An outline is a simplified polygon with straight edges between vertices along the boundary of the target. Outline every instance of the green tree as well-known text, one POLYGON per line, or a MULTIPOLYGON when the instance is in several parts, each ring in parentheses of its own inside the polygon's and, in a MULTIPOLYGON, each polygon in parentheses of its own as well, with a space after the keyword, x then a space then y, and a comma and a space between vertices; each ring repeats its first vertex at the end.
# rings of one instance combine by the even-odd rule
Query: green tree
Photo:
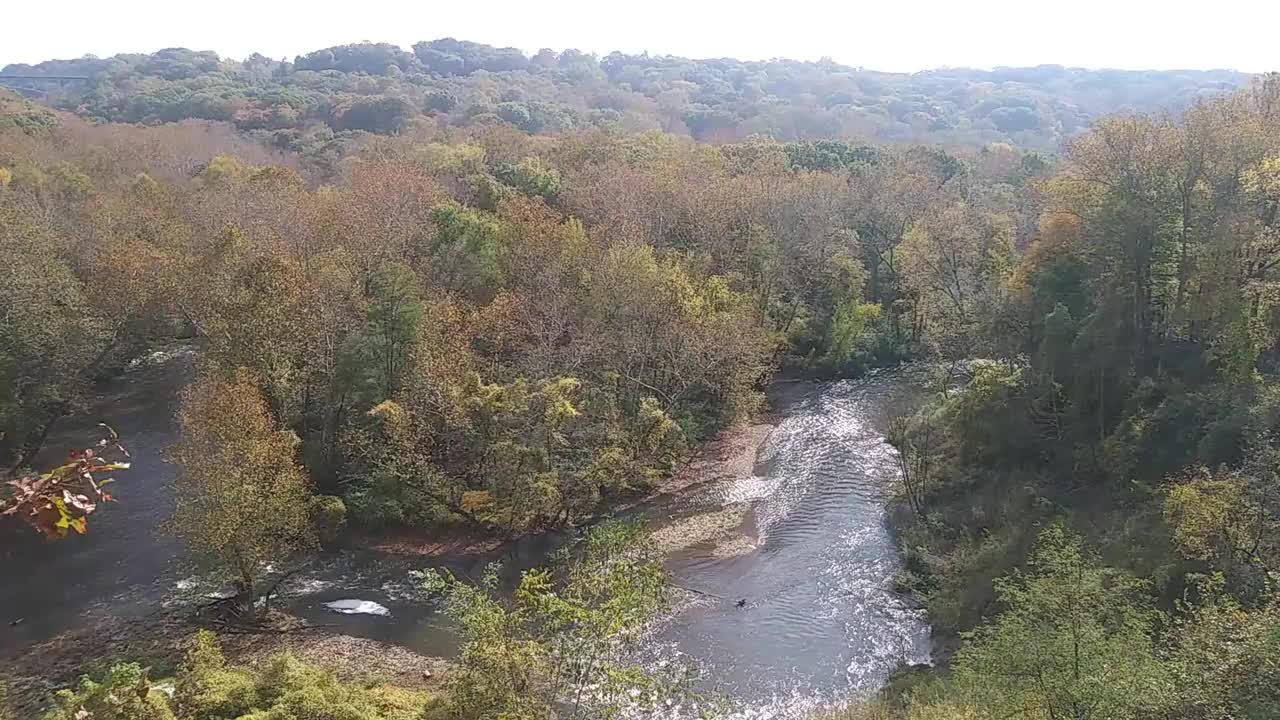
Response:
POLYGON ((58 240, 29 213, 0 202, 0 253, 7 259, 0 273, 0 334, 0 467, 15 468, 30 464, 57 419, 80 407, 92 378, 102 367, 113 344, 110 322, 93 305, 84 282, 58 254, 58 240))
POLYGON ((919 310, 926 319, 927 336, 937 348, 937 354, 950 359, 971 357, 980 349, 976 346, 982 337, 977 324, 991 313, 990 308, 1007 272, 1012 251, 1011 228, 1006 218, 985 216, 966 204, 953 203, 939 208, 911 226, 899 248, 904 285, 917 293, 919 310))
POLYGON ((832 361, 837 364, 844 364, 852 361, 870 326, 881 317, 881 306, 873 303, 861 303, 854 301, 849 301, 838 306, 832 320, 830 347, 828 353, 832 361))
POLYGON ((1163 506, 1164 518, 1172 530, 1173 545, 1184 558, 1204 564, 1202 570, 1223 574, 1234 597, 1247 602, 1256 602, 1259 596, 1266 598, 1276 588, 1272 573, 1280 546, 1280 516, 1276 509, 1278 489, 1274 472, 1265 455, 1247 463, 1244 469, 1232 471, 1224 467, 1214 474, 1205 468, 1191 468, 1170 478, 1163 506))
POLYGON ((217 240, 213 255, 184 302, 185 313, 201 336, 206 339, 209 359, 225 371, 243 367, 255 371, 273 412, 286 422, 293 418, 303 401, 305 370, 308 359, 308 318, 313 308, 307 304, 306 284, 300 267, 281 254, 258 254, 253 252, 250 238, 234 226, 228 226, 217 240))
POLYGON ((398 264, 382 268, 374 273, 369 282, 369 304, 364 332, 352 338, 361 345, 361 351, 368 354, 370 363, 367 371, 378 394, 376 399, 387 399, 393 397, 407 368, 419 335, 419 326, 424 316, 424 306, 419 291, 417 278, 412 269, 404 265, 398 264))
POLYGON ((499 258, 501 243, 501 226, 497 218, 488 213, 466 207, 456 202, 449 202, 434 209, 430 215, 436 233, 431 248, 433 277, 444 287, 467 293, 473 298, 482 299, 492 296, 501 280, 499 258))
POLYGON ((1273 601, 1260 608, 1248 610, 1227 600, 1219 600, 1197 609, 1175 628, 1171 642, 1169 670, 1175 690, 1163 703, 1153 703, 1153 716, 1177 717, 1189 720, 1262 720, 1280 715, 1280 615, 1273 601))
POLYGON ((528 157, 513 165, 498 168, 494 173, 499 179, 523 193, 533 197, 540 197, 548 201, 554 200, 561 190, 563 180, 558 170, 549 166, 537 157, 528 157))
POLYGON ((452 674, 441 707, 447 717, 477 719, 499 717, 535 720, 558 718, 611 718, 624 707, 657 712, 660 703, 686 693, 682 678, 651 674, 626 660, 644 624, 663 604, 665 582, 660 563, 641 537, 637 525, 612 523, 593 529, 561 575, 542 568, 526 572, 509 604, 497 597, 497 566, 489 568, 479 585, 471 585, 446 574, 428 576, 428 586, 444 594, 447 611, 458 623, 464 640, 457 667, 452 674))
POLYGON ((1142 585, 1119 571, 1099 566, 1076 538, 1055 524, 1041 533, 1027 570, 996 582, 996 593, 1003 610, 977 630, 956 656, 955 671, 959 685, 993 718, 1014 717, 1041 720, 1079 720, 1145 718, 1142 708, 1154 698, 1162 697, 1169 691, 1153 638, 1155 617, 1141 599, 1142 585))

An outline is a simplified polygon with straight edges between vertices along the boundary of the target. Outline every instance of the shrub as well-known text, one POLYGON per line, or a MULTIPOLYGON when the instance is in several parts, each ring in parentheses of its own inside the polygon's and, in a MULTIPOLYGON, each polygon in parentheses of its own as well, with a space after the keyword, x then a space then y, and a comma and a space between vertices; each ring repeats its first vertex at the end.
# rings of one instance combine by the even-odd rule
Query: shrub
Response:
MULTIPOLYGON (((275 655, 265 671, 257 673, 247 668, 228 665, 212 632, 202 631, 196 635, 177 683, 175 701, 181 720, 346 720, 418 720, 427 699, 422 693, 385 687, 340 682, 333 672, 307 664, 288 654, 275 655)), ((151 720, 151 716, 143 715, 138 720, 151 720)))
POLYGON ((228 666, 214 633, 203 629, 195 635, 183 668, 178 677, 175 692, 175 706, 184 719, 199 720, 215 720, 228 717, 238 717, 254 705, 255 695, 253 674, 246 669, 228 666))
POLYGON ((162 692, 152 689, 147 670, 135 663, 115 664, 99 682, 87 676, 83 677, 78 688, 59 691, 55 699, 55 708, 45 716, 45 720, 143 720, 175 720, 175 716, 162 692))
POLYGON ((316 535, 320 542, 327 545, 333 543, 339 537, 347 522, 347 509, 345 503, 340 497, 328 495, 320 495, 311 497, 308 503, 308 514, 316 535))
POLYGON ((286 720, 310 718, 341 720, 408 720, 418 717, 422 705, 411 701, 400 707, 388 701, 394 699, 358 685, 340 683, 333 673, 308 665, 289 655, 276 656, 259 681, 258 692, 262 710, 246 716, 246 720, 286 720))

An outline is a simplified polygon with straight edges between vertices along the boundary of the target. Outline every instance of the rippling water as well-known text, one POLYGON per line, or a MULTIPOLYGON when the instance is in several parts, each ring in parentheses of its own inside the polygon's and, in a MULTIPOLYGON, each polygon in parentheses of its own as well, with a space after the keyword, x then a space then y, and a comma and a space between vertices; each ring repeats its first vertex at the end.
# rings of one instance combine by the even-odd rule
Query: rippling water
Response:
POLYGON ((818 705, 838 703, 874 692, 899 664, 928 663, 930 656, 929 629, 923 616, 888 591, 891 581, 901 564, 896 545, 886 525, 885 504, 897 476, 896 451, 883 440, 889 420, 910 401, 910 384, 891 374, 864 380, 813 385, 781 412, 784 417, 761 450, 755 476, 723 481, 690 501, 695 507, 740 502, 751 503, 743 530, 755 538, 755 550, 729 557, 709 543, 673 556, 668 566, 680 584, 730 600, 705 600, 669 619, 655 638, 701 670, 707 689, 742 702, 741 717, 796 717, 818 705), (735 598, 746 598, 747 607, 737 608, 735 598))

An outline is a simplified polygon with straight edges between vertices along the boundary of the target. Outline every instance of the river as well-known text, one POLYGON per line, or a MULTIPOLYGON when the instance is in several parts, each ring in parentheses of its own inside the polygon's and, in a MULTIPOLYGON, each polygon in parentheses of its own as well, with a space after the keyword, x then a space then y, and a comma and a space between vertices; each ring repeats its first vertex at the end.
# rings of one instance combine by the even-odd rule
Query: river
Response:
MULTIPOLYGON (((703 690, 737 704, 737 718, 798 718, 813 709, 873 693, 897 666, 930 661, 930 632, 924 616, 888 591, 901 560, 886 520, 885 506, 898 473, 894 449, 883 440, 890 420, 914 401, 916 382, 902 373, 884 373, 860 380, 795 385, 780 394, 774 408, 777 422, 757 451, 754 471, 703 483, 637 510, 657 535, 688 539, 671 547, 665 562, 675 584, 690 591, 656 624, 642 653, 645 662, 680 662, 699 671, 703 690), (710 517, 718 532, 704 536, 690 529, 705 528, 710 517)), ((119 484, 120 501, 93 517, 92 536, 57 544, 5 539, 7 581, 0 591, 0 655, 5 663, 16 661, 26 645, 107 615, 140 615, 182 593, 202 589, 177 548, 156 531, 171 507, 171 469, 161 461, 161 450, 172 438, 173 397, 189 359, 179 356, 140 368, 115 384, 99 409, 119 427, 135 453, 135 466, 119 484)), ((457 641, 433 605, 424 600, 409 572, 425 562, 360 550, 322 556, 289 584, 287 602, 293 612, 337 626, 337 631, 395 643, 428 655, 449 654, 457 641), (323 607, 327 601, 353 598, 381 603, 391 616, 337 615, 323 607)), ((504 562, 508 578, 542 561, 564 538, 552 535, 521 540, 491 554, 441 561, 456 571, 474 575, 488 562, 504 562)), ((86 426, 71 422, 52 441, 68 441, 86 426)))
POLYGON ((760 449, 755 475, 723 481, 686 500, 691 505, 747 503, 744 531, 750 541, 745 552, 727 552, 717 543, 698 544, 669 558, 671 575, 689 587, 747 601, 745 609, 726 602, 701 603, 669 619, 660 637, 698 663, 716 691, 744 703, 746 717, 797 717, 813 706, 866 695, 879 688, 897 665, 930 662, 930 631, 923 615, 888 590, 901 565, 897 546, 886 523, 886 505, 898 472, 895 450, 883 440, 890 420, 913 400, 912 385, 893 374, 866 379, 813 385, 780 410, 781 420, 760 449))

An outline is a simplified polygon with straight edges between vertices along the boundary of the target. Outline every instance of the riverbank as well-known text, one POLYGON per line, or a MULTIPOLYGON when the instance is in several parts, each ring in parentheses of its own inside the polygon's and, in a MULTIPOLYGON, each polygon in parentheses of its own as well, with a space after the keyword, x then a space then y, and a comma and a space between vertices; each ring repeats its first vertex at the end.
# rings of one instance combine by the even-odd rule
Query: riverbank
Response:
MULTIPOLYGON (((776 424, 771 411, 758 417, 738 422, 720 432, 697 448, 673 473, 659 481, 647 492, 608 507, 606 511, 585 520, 581 525, 589 525, 606 517, 615 517, 683 494, 703 485, 752 475, 757 453, 776 424)), ((353 532, 343 539, 342 546, 348 549, 378 553, 391 556, 427 559, 477 557, 494 553, 504 546, 532 536, 501 537, 475 528, 460 525, 446 528, 399 528, 376 532, 353 532)), ((679 532, 679 527, 672 525, 662 533, 664 537, 679 532)), ((654 538, 661 551, 668 542, 663 538, 654 538)), ((707 530, 694 530, 706 538, 707 530)), ((670 545, 667 550, 678 549, 670 545)))
MULTIPOLYGON (((766 392, 766 408, 754 417, 737 423, 721 431, 697 451, 645 501, 649 503, 690 493, 700 487, 718 484, 728 484, 757 476, 761 452, 769 438, 792 407, 815 383, 811 380, 790 377, 775 380, 766 392)), ((724 559, 750 552, 758 547, 758 538, 751 528, 751 502, 726 497, 721 502, 689 512, 675 513, 655 518, 650 522, 651 540, 664 557, 701 545, 710 547, 712 556, 724 559)))
MULTIPOLYGON (((180 665, 199 626, 194 620, 190 606, 162 608, 141 619, 101 618, 26 649, 19 658, 13 658, 0 668, 0 683, 8 688, 9 701, 21 717, 37 717, 57 690, 74 685, 81 675, 100 673, 116 662, 135 662, 149 668, 153 681, 171 676, 180 665)), ((327 627, 309 627, 300 617, 276 611, 260 631, 223 631, 218 634, 225 655, 230 663, 262 669, 274 656, 286 652, 311 665, 334 672, 343 681, 374 681, 417 690, 431 690, 439 685, 449 665, 444 658, 423 655, 393 643, 338 633, 327 627)))

